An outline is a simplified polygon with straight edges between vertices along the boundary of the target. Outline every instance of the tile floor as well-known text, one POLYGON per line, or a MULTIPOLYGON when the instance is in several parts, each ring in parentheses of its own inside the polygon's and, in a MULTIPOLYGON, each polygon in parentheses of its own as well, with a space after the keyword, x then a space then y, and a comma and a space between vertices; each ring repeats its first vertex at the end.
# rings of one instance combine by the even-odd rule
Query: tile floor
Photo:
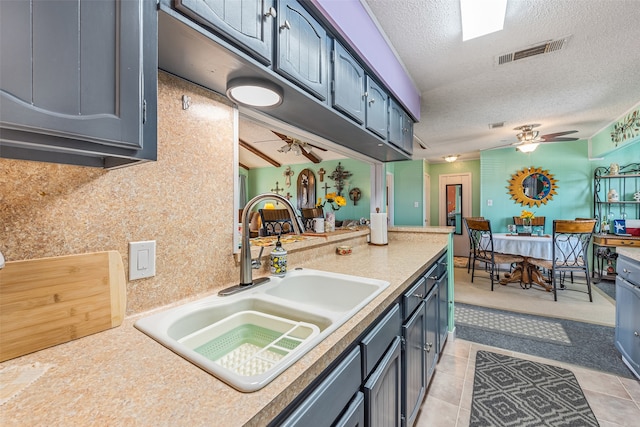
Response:
POLYGON ((438 364, 426 397, 414 427, 464 427, 469 426, 475 365, 475 355, 478 350, 486 350, 558 366, 571 370, 575 374, 592 409, 601 427, 628 426, 640 426, 640 381, 624 378, 555 361, 474 343, 459 339, 449 339, 438 364))

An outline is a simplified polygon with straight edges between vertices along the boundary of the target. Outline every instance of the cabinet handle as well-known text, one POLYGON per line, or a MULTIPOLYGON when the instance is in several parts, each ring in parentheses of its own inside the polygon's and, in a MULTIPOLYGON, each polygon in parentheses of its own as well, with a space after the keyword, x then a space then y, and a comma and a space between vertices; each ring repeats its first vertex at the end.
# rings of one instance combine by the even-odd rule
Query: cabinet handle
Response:
POLYGON ((371 99, 369 102, 370 105, 373 105, 375 103, 375 99, 371 99))
POLYGON ((415 297, 420 298, 418 299, 422 299, 425 297, 421 294, 415 293, 417 294, 412 295, 415 297))
POLYGON ((268 18, 268 17, 275 18, 277 17, 277 12, 275 8, 274 7, 270 7, 266 13, 263 15, 268 18))
POLYGON ((433 280, 438 280, 438 276, 436 275, 434 276, 429 276, 428 279, 433 280))
POLYGON ((640 335, 637 331, 634 331, 634 336, 639 337, 640 335))
POLYGON ((288 20, 285 20, 283 24, 283 25, 280 26, 281 31, 282 30, 287 29, 291 29, 291 25, 288 20))

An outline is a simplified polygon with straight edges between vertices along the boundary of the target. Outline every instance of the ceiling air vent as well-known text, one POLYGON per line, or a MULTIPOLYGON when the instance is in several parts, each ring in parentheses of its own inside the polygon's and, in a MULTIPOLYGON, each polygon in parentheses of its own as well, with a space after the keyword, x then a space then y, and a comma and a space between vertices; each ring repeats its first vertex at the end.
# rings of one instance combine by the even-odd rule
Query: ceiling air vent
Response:
POLYGON ((504 127, 505 123, 506 122, 498 122, 494 123, 491 123, 489 124, 489 128, 492 129, 504 127))
POLYGON ((567 36, 559 39, 547 41, 516 51, 500 55, 496 57, 496 65, 502 65, 508 63, 535 56, 549 53, 563 49, 567 44, 571 36, 567 36))

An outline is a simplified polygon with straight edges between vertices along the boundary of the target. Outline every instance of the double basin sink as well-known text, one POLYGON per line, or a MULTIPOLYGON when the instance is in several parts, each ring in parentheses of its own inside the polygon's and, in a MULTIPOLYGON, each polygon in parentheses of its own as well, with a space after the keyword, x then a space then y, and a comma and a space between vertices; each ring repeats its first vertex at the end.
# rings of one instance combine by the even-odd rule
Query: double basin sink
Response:
POLYGON ((244 392, 256 391, 266 385, 354 315, 389 286, 389 282, 380 280, 309 269, 297 269, 282 277, 272 276, 268 283, 228 296, 214 295, 139 319, 135 327, 182 357, 237 389, 244 392))

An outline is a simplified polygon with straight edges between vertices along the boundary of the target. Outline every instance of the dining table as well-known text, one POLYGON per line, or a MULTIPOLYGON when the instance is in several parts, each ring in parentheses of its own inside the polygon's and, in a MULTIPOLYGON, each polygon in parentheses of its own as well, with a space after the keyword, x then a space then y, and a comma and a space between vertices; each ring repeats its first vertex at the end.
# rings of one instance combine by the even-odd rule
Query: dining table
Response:
MULTIPOLYGON (((552 288, 550 281, 537 266, 530 263, 531 258, 553 260, 553 239, 551 235, 520 235, 513 233, 493 233, 494 252, 508 254, 523 256, 523 261, 517 264, 514 270, 510 273, 506 273, 504 278, 500 280, 500 285, 505 285, 509 283, 519 283, 524 288, 529 288, 534 284, 540 286, 550 293, 552 288)), ((562 245, 566 245, 567 253, 570 248, 569 242, 558 242, 563 250, 562 245)))

